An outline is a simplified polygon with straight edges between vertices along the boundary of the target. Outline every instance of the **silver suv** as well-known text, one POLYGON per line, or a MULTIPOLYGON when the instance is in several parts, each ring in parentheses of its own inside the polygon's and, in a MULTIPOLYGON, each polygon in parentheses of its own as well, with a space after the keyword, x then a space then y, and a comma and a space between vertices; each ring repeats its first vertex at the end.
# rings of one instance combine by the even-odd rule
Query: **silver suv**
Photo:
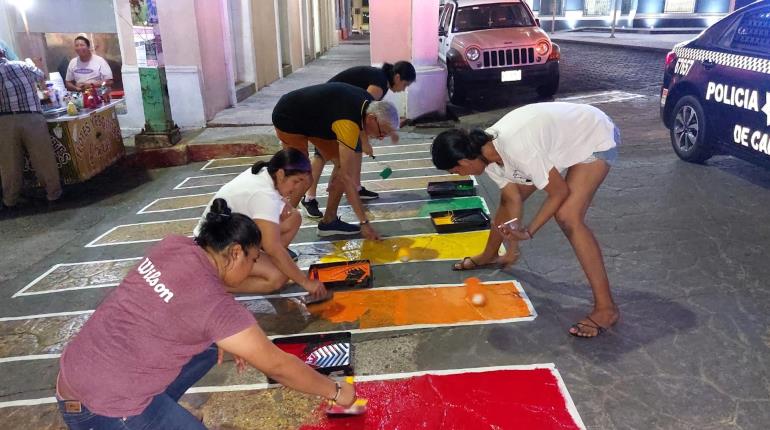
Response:
POLYGON ((540 27, 529 6, 523 1, 459 0, 447 0, 442 8, 439 23, 439 58, 445 63, 448 72, 447 87, 450 99, 455 104, 462 103, 471 90, 504 86, 523 86, 534 87, 540 96, 549 97, 557 92, 559 84, 559 68, 560 50, 540 27))

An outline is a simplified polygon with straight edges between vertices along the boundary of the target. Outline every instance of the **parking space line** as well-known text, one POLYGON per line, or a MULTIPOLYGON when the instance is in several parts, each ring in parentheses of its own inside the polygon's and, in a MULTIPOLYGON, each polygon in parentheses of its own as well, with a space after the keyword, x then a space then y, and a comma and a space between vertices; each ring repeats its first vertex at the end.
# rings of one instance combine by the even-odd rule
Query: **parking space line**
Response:
MULTIPOLYGON (((200 169, 201 171, 232 167, 245 167, 253 165, 257 160, 268 160, 271 156, 253 156, 249 157, 241 157, 223 158, 210 160, 200 169)), ((417 144, 375 145, 374 147, 376 155, 405 155, 422 153, 430 149, 431 143, 421 143, 417 144), (404 149, 412 149, 407 151, 404 149)))
MULTIPOLYGON (((438 211, 476 208, 480 208, 489 213, 488 207, 483 197, 474 196, 458 198, 433 200, 427 199, 400 202, 370 203, 364 206, 365 212, 372 223, 392 222, 425 219, 430 218, 429 211, 438 211)), ((113 227, 89 243, 84 247, 95 247, 132 244, 161 241, 166 235, 177 234, 191 237, 200 217, 122 224, 113 227)), ((338 214, 345 222, 358 223, 351 206, 345 205, 338 208, 338 214)), ((317 227, 317 219, 303 217, 301 229, 313 228, 317 227)))
MULTIPOLYGON (((531 321, 537 317, 537 313, 520 283, 514 279, 484 282, 488 303, 482 308, 473 305, 465 297, 467 293, 464 284, 433 284, 367 288, 357 290, 337 291, 331 300, 306 307, 298 298, 306 296, 306 292, 236 297, 253 315, 269 334, 269 338, 301 336, 343 332, 366 333, 498 324, 531 321), (304 332, 296 332, 296 326, 290 324, 281 326, 274 321, 264 323, 265 319, 271 320, 275 312, 279 308, 287 321, 292 321, 306 314, 313 315, 313 323, 304 328, 304 332), (382 307, 382 303, 389 303, 388 307, 382 307)), ((0 363, 52 359, 58 358, 61 350, 89 319, 94 310, 79 311, 14 317, 0 319, 0 333, 14 333, 22 327, 25 333, 47 340, 45 345, 35 344, 27 350, 28 354, 19 355, 20 348, 10 349, 18 355, 0 357, 0 363)), ((7 349, 0 348, 0 355, 9 353, 7 349)))
POLYGON ((216 193, 210 192, 211 193, 194 194, 179 196, 157 198, 137 212, 137 214, 160 213, 201 207, 205 207, 214 195, 216 193), (183 200, 187 202, 185 206, 175 207, 168 209, 149 209, 161 202, 167 201, 170 200, 175 200, 173 201, 183 200))
MULTIPOLYGON (((404 235, 387 237, 380 241, 375 242, 362 239, 353 239, 333 241, 320 241, 291 244, 290 248, 299 254, 298 266, 306 271, 312 263, 342 261, 357 259, 370 259, 373 265, 399 264, 403 263, 397 255, 400 248, 407 248, 411 250, 410 261, 443 261, 461 258, 469 253, 473 255, 481 253, 489 233, 488 229, 461 233, 404 235)), ((57 293, 76 290, 116 287, 141 257, 130 258, 57 264, 16 293, 12 297, 57 293)))
MULTIPOLYGON (((492 416, 502 414, 509 421, 532 424, 549 422, 560 428, 586 429, 560 372, 553 363, 538 363, 538 364, 473 367, 366 375, 356 376, 357 390, 370 399, 369 416, 382 423, 385 418, 390 425, 397 425, 399 420, 409 419, 400 414, 390 415, 388 406, 399 400, 394 396, 401 396, 404 391, 409 391, 429 405, 429 410, 464 401, 467 386, 482 387, 475 396, 474 410, 467 413, 469 417, 473 415, 492 416), (527 390, 515 396, 511 395, 509 386, 528 386, 527 390), (531 397, 531 389, 538 391, 539 396, 531 397)), ((248 392, 258 393, 282 387, 278 385, 262 382, 250 384, 237 384, 218 386, 199 386, 190 388, 185 394, 206 394, 248 392)), ((0 408, 22 407, 57 403, 55 397, 48 397, 0 402, 0 408)), ((311 405, 307 411, 303 410, 300 414, 310 416, 317 406, 311 405)), ((327 428, 328 418, 323 418, 317 428, 327 428)), ((436 413, 437 417, 444 417, 447 413, 436 413)))
POLYGON ((26 296, 85 289, 113 287, 118 285, 123 276, 132 268, 141 257, 134 257, 119 259, 99 260, 71 263, 64 263, 56 264, 16 293, 12 297, 26 296), (74 270, 81 266, 88 266, 89 269, 96 265, 101 266, 95 270, 86 270, 87 275, 83 276, 84 280, 81 281, 71 278, 68 268, 75 268, 74 270), (64 273, 57 275, 55 279, 49 282, 55 285, 59 288, 47 290, 35 290, 35 287, 42 283, 47 277, 51 276, 64 267, 64 273), (117 265, 119 275, 109 272, 109 268, 115 268, 117 265), (61 287, 61 284, 67 285, 67 282, 75 286, 67 287, 61 287), (95 282, 98 280, 110 282, 95 282), (95 278, 92 283, 91 278, 95 278))
MULTIPOLYGON (((205 208, 215 194, 213 191, 208 193, 192 194, 187 195, 166 197, 157 198, 140 210, 137 214, 161 213, 182 210, 198 208, 205 208)), ((412 185, 406 188, 389 190, 377 189, 370 189, 379 193, 386 193, 424 190, 428 181, 422 181, 417 183, 418 186, 412 185)), ((477 184, 475 176, 438 175, 433 177, 435 181, 468 180, 472 180, 476 186, 477 184)), ((428 178, 432 176, 422 177, 418 176, 414 177, 389 179, 389 181, 428 178)), ((317 194, 317 198, 326 196, 325 192, 317 194)), ((367 185, 374 182, 366 181, 362 181, 367 185)), ((379 180, 370 180, 373 181, 381 181, 379 180)))
MULTIPOLYGON (((191 176, 187 177, 174 187, 173 190, 180 190, 211 187, 220 187, 226 184, 243 172, 225 173, 191 176)), ((422 170, 436 170, 429 159, 414 159, 410 160, 399 160, 393 163, 391 169, 394 172, 422 170), (406 167, 400 167, 400 164, 406 161, 412 161, 412 163, 405 163, 406 167)), ((367 162, 366 170, 362 167, 362 173, 377 173, 390 165, 385 162, 372 161, 374 162, 367 162)), ((327 166, 323 172, 321 177, 328 177, 331 173, 331 167, 327 166)), ((399 179, 404 178, 394 178, 392 179, 372 179, 364 182, 399 179)), ((328 183, 319 183, 318 187, 321 188, 328 185, 328 183)))

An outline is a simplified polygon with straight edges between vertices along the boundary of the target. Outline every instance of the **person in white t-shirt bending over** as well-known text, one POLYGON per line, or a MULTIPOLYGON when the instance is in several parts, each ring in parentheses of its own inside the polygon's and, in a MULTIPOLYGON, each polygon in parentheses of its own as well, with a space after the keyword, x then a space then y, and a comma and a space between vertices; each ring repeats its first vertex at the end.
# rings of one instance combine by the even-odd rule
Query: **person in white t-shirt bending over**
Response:
POLYGON ((78 56, 72 59, 68 66, 65 80, 67 89, 71 91, 82 91, 88 86, 92 85, 101 86, 104 82, 107 87, 111 87, 113 83, 113 75, 110 67, 106 60, 100 56, 92 53, 90 40, 84 36, 80 35, 75 38, 74 43, 74 47, 78 56))
MULTIPOLYGON (((294 195, 302 195, 311 180, 311 164, 307 156, 300 151, 290 148, 278 151, 269 161, 259 161, 225 185, 216 193, 212 200, 220 198, 225 200, 233 212, 241 213, 254 220, 262 235, 262 250, 267 256, 258 260, 254 265, 250 276, 237 287, 228 287, 230 293, 269 293, 279 289, 290 279, 310 293, 312 297, 320 298, 326 294, 326 289, 321 281, 309 279, 299 268, 287 248, 299 230, 302 220, 300 212, 286 201, 294 195)), ((207 209, 194 231, 196 238, 206 218, 207 209)))
POLYGON ((554 217, 571 244, 592 288, 595 302, 591 313, 570 328, 570 334, 581 337, 596 337, 618 321, 619 311, 612 297, 600 247, 592 232, 585 223, 585 215, 596 191, 605 179, 616 156, 620 133, 611 120, 600 110, 588 105, 555 102, 532 104, 510 112, 485 131, 478 129, 468 131, 456 129, 443 132, 436 137, 431 148, 433 162, 437 168, 461 175, 479 175, 486 171, 501 188, 500 206, 494 218, 494 227, 514 218, 522 219, 523 203, 536 189, 545 190, 547 197, 540 209, 528 223, 521 222, 515 230, 492 228, 486 247, 482 254, 466 258, 454 265, 453 270, 470 270, 491 266, 506 267, 516 262, 519 256, 518 242, 531 239, 546 222, 554 217), (498 249, 505 239, 507 252, 504 256, 498 257, 498 249))

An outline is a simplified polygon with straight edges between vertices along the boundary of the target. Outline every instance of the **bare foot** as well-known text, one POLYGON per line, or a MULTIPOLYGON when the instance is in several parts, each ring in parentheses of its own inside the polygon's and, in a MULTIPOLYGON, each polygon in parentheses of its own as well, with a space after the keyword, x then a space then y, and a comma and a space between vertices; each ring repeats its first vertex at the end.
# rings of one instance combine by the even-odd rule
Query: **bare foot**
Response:
POLYGON ((589 338, 596 337, 618 322, 620 313, 617 307, 614 306, 609 308, 594 309, 587 317, 570 327, 569 332, 573 336, 589 338))
POLYGON ((496 262, 501 268, 505 269, 515 264, 518 260, 521 255, 519 251, 511 251, 502 256, 497 256, 496 262))

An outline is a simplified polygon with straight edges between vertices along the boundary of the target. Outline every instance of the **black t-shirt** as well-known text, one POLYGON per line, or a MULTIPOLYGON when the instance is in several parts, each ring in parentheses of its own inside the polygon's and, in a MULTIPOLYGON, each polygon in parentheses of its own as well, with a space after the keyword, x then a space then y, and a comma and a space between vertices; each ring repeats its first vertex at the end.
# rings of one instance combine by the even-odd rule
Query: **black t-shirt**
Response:
POLYGON ((344 70, 333 77, 327 82, 343 82, 367 90, 370 84, 381 88, 383 92, 383 97, 387 94, 389 87, 389 82, 385 73, 379 68, 368 66, 357 66, 344 70))
POLYGON ((325 139, 336 140, 352 149, 357 149, 359 136, 366 109, 373 97, 366 91, 345 83, 333 82, 306 87, 290 92, 281 97, 274 109, 272 115, 273 126, 284 132, 325 139))

